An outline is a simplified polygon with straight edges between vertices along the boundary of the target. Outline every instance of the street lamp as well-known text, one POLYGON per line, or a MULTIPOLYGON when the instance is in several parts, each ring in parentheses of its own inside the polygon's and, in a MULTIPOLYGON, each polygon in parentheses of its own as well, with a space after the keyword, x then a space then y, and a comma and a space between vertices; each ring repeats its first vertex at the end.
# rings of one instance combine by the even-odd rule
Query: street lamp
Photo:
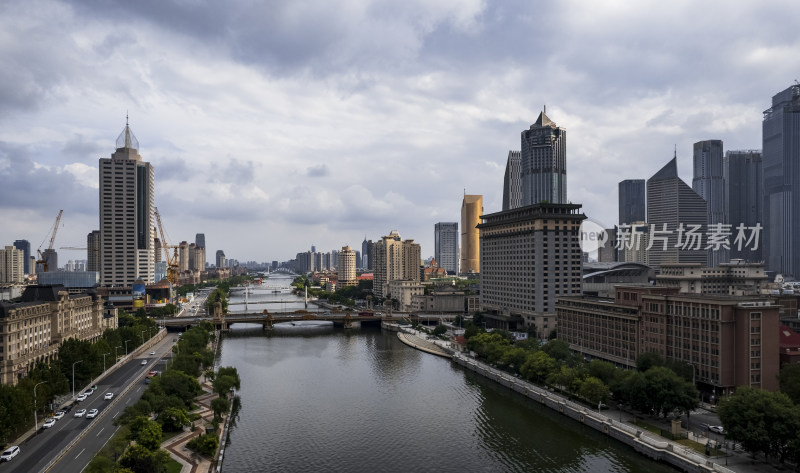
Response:
POLYGON ((103 372, 105 372, 106 371, 105 356, 110 354, 110 352, 108 353, 103 354, 103 360, 104 368, 103 372))
POLYGON ((115 364, 118 360, 118 354, 117 350, 120 348, 122 348, 122 346, 116 346, 115 349, 115 364))
POLYGON ((33 390, 34 398, 34 411, 35 427, 34 431, 36 432, 38 429, 37 405, 36 400, 36 388, 40 385, 46 383, 46 381, 42 381, 35 385, 33 390))
POLYGON ((127 357, 128 354, 127 343, 131 341, 132 340, 125 340, 125 351, 127 357))
POLYGON ((146 330, 143 330, 141 331, 142 345, 144 345, 144 336, 143 336, 146 330))
POLYGON ((82 362, 84 360, 80 360, 75 362, 72 364, 72 386, 73 394, 72 392, 73 399, 75 396, 75 365, 82 362))

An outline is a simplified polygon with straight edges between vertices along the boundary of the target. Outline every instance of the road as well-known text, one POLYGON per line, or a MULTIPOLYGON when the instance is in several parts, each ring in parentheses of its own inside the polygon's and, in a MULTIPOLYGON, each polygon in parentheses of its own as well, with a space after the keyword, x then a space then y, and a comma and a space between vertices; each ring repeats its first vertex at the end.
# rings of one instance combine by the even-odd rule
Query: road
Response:
POLYGON ((42 429, 28 441, 20 445, 21 453, 10 462, 1 465, 0 472, 17 472, 24 473, 40 471, 78 435, 86 434, 50 471, 80 473, 100 449, 113 435, 117 429, 112 420, 119 415, 128 404, 135 403, 140 397, 145 386, 143 379, 145 374, 154 369, 162 370, 164 361, 160 358, 169 353, 176 337, 172 334, 168 335, 152 348, 156 355, 134 358, 126 362, 114 372, 99 382, 97 391, 86 400, 79 403, 50 429, 42 429), (98 419, 76 418, 72 415, 79 409, 93 409, 99 409, 98 419), (102 399, 107 391, 115 394, 114 398, 110 401, 102 399), (135 384, 126 394, 119 395, 129 384, 135 384), (141 364, 143 360, 147 361, 146 365, 141 364))

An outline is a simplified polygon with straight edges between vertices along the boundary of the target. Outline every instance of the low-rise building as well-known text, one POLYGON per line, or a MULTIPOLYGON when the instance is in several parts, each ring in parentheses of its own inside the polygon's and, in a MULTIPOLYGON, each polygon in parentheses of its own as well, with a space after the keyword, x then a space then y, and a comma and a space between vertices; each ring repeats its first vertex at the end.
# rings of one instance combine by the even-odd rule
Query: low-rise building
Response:
POLYGON ((658 286, 677 287, 683 293, 735 295, 759 295, 767 286, 768 282, 763 263, 748 263, 741 260, 733 260, 729 263, 724 263, 714 267, 705 267, 699 263, 662 263, 656 281, 658 286))
POLYGON ((586 297, 563 297, 557 304, 559 323, 558 337, 569 343, 571 348, 586 356, 600 358, 623 366, 634 367, 638 355, 650 352, 658 353, 667 358, 683 362, 693 367, 696 381, 702 388, 719 395, 728 394, 738 386, 747 385, 769 390, 778 390, 779 352, 779 307, 769 300, 758 296, 746 297, 679 293, 679 287, 637 286, 617 286, 614 299, 602 299, 586 297))
POLYGON ((31 370, 40 362, 51 362, 56 359, 60 344, 65 340, 71 338, 93 341, 97 340, 106 328, 114 328, 104 317, 104 307, 103 300, 96 291, 91 290, 81 294, 71 294, 59 285, 48 286, 39 285, 28 287, 17 302, 0 302, 0 384, 14 384, 31 370))
POLYGON ((412 305, 413 297, 424 294, 424 285, 415 280, 392 280, 388 282, 388 293, 386 296, 397 301, 397 307, 400 312, 407 312, 413 310, 412 305))

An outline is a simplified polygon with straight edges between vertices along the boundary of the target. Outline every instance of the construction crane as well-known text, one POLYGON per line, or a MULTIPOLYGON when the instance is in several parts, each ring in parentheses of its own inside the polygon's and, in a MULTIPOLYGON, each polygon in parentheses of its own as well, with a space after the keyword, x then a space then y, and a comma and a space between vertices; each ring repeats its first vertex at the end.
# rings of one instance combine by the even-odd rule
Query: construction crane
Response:
POLYGON ((45 238, 40 245, 37 251, 39 257, 37 261, 35 262, 37 266, 41 264, 44 272, 48 272, 48 263, 43 254, 41 248, 46 240, 48 235, 50 236, 49 245, 45 252, 46 253, 53 250, 53 246, 62 215, 63 209, 58 212, 58 214, 54 225, 45 237, 45 238))
POLYGON ((154 213, 156 217, 158 228, 161 238, 161 246, 162 246, 167 264, 167 280, 174 285, 177 285, 178 279, 178 245, 169 245, 167 242, 160 215, 156 206, 154 208, 154 213), (173 255, 170 256, 169 251, 170 247, 174 249, 173 255))

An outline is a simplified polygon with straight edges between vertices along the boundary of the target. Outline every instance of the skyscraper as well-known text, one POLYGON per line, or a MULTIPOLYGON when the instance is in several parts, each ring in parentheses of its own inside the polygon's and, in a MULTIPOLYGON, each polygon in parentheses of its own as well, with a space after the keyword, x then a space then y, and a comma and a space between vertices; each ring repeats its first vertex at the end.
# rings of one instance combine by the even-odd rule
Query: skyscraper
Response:
POLYGON ((629 179, 619 182, 618 186, 619 210, 619 225, 630 224, 634 222, 642 222, 646 220, 646 181, 643 179, 629 179))
POLYGON ((420 281, 420 245, 415 243, 412 239, 402 240, 397 230, 392 230, 389 235, 374 243, 372 251, 374 272, 373 285, 373 294, 378 300, 390 295, 388 287, 390 282, 397 280, 420 281))
POLYGON ((507 161, 504 178, 502 210, 507 210, 520 207, 522 202, 522 187, 521 164, 521 151, 509 151, 507 161))
MULTIPOLYGON (((100 272, 100 261, 101 239, 99 230, 95 230, 88 234, 87 235, 87 271, 100 272)), ((155 259, 160 261, 160 257, 155 259)), ((157 257, 160 256, 156 254, 157 257)))
POLYGON ((32 274, 32 270, 30 261, 31 253, 31 246, 28 240, 15 240, 13 244, 14 247, 23 251, 24 257, 24 274, 32 274))
MULTIPOLYGON (((707 202, 707 224, 729 224, 726 209, 726 202, 723 159, 723 144, 721 140, 707 140, 694 143, 693 152, 693 166, 694 172, 692 184, 693 190, 707 202)), ((715 249, 708 249, 707 266, 715 267, 722 263, 727 263, 730 258, 728 250, 724 248, 715 249)))
POLYGON ((205 248, 206 244, 205 243, 205 237, 204 233, 197 233, 196 236, 195 243, 196 247, 205 248))
POLYGON ((125 128, 117 139, 115 152, 108 158, 101 158, 99 162, 100 174, 99 178, 100 240, 100 262, 101 284, 109 286, 127 286, 140 279, 147 283, 154 282, 153 211, 154 205, 154 171, 150 163, 143 161, 138 151, 139 144, 126 122, 125 128))
POLYGON ((459 235, 457 222, 440 222, 435 224, 435 258, 438 262, 438 266, 446 270, 449 275, 458 275, 459 248, 458 245, 459 235))
POLYGON ((6 246, 0 249, 0 283, 19 283, 23 282, 25 278, 24 267, 25 261, 24 254, 24 250, 18 248, 14 246, 6 246))
POLYGON ((521 156, 522 206, 537 204, 544 202, 555 203, 567 203, 566 152, 566 130, 559 127, 545 115, 546 109, 540 113, 536 122, 521 133, 521 156))
MULTIPOLYGON (((740 150, 726 152, 724 159, 724 172, 727 189, 727 210, 729 221, 735 235, 738 225, 752 228, 759 224, 763 226, 762 214, 763 210, 763 187, 762 158, 760 150, 740 150)), ((730 259, 742 259, 749 262, 763 262, 763 240, 757 248, 747 247, 739 250, 737 245, 731 245, 730 254, 730 259)))
POLYGON ((361 251, 362 257, 362 261, 360 261, 361 268, 365 269, 369 268, 369 254, 371 243, 372 242, 367 240, 366 235, 362 243, 361 251))
POLYGON ((482 195, 464 195, 461 211, 461 247, 460 266, 459 271, 463 274, 480 272, 480 250, 479 231, 476 226, 481 223, 480 217, 483 213, 482 199, 482 195))
POLYGON ((226 266, 226 258, 225 254, 223 250, 217 250, 216 253, 216 267, 219 268, 225 268, 226 266))
POLYGON ((356 272, 356 252, 352 250, 350 246, 344 246, 338 253, 338 264, 337 268, 338 274, 338 283, 340 286, 357 285, 356 272))
POLYGON ((707 217, 707 206, 705 200, 677 176, 677 158, 675 155, 667 164, 647 181, 647 222, 652 230, 648 243, 652 245, 648 257, 651 265, 658 267, 663 263, 682 263, 686 262, 707 264, 707 252, 704 248, 707 217), (701 237, 700 241, 690 239, 688 235, 680 233, 681 229, 687 230, 696 227, 696 233, 701 237), (681 234, 680 245, 678 239, 681 234))
POLYGON ((764 203, 763 217, 764 221, 764 256, 766 269, 787 276, 800 278, 800 251, 795 247, 800 236, 800 178, 800 151, 800 85, 793 85, 772 97, 772 107, 764 111, 762 130, 763 147, 762 156, 763 163, 764 203))
POLYGON ((189 245, 187 241, 181 241, 179 244, 178 270, 182 272, 189 270, 189 245))

